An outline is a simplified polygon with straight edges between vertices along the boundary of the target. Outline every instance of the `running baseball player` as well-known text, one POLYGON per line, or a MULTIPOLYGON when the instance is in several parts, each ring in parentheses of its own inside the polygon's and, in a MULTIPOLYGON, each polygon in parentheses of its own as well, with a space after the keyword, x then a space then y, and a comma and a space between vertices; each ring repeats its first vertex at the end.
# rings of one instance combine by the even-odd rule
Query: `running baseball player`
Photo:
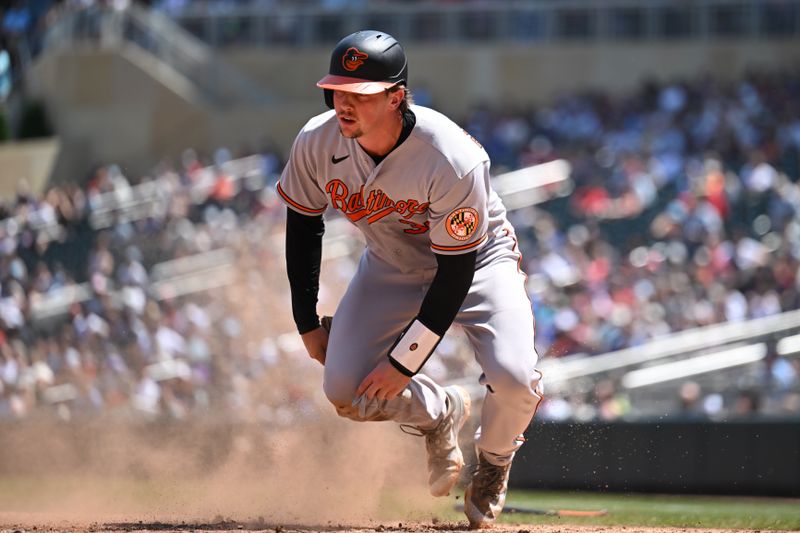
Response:
POLYGON ((478 462, 465 492, 465 512, 472 528, 490 527, 503 508, 511 464, 541 399, 532 313, 514 232, 499 198, 490 185, 490 159, 476 140, 442 114, 413 104, 407 85, 407 60, 402 46, 389 34, 372 30, 356 32, 342 39, 332 51, 329 73, 318 82, 330 111, 312 118, 299 132, 277 188, 287 206, 286 257, 294 320, 309 355, 324 365, 324 392, 340 416, 359 421, 392 420, 426 437, 430 491, 435 496, 447 495, 455 486, 464 463, 457 436, 470 413, 470 397, 462 387, 441 387, 420 371, 454 321, 462 326, 483 372, 479 379, 486 391, 475 443, 478 462), (362 231, 367 243, 356 272, 335 312, 330 329, 322 327, 316 310, 324 226, 322 214, 327 208, 338 210, 362 231))

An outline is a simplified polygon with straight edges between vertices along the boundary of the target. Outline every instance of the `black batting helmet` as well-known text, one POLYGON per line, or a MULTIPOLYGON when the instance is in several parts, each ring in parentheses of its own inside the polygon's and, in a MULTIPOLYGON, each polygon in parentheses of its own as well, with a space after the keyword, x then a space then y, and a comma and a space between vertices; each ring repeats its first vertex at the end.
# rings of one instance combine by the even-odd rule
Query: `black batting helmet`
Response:
POLYGON ((395 38, 384 32, 373 30, 362 30, 346 36, 336 46, 332 52, 328 74, 317 82, 317 86, 323 88, 327 106, 333 108, 333 90, 363 94, 375 94, 394 86, 407 84, 407 60, 403 48, 395 38))

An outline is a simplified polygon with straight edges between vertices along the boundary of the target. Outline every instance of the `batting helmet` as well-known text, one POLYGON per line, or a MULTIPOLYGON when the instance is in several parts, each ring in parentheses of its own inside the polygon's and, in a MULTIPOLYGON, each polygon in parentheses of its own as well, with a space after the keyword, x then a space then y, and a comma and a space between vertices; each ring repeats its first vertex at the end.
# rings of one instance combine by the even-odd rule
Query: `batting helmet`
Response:
POLYGON ((399 42, 388 33, 372 30, 362 30, 347 36, 338 43, 332 52, 328 74, 317 82, 317 86, 323 88, 326 104, 333 109, 333 90, 363 94, 375 94, 399 84, 407 85, 407 61, 405 53, 399 42))

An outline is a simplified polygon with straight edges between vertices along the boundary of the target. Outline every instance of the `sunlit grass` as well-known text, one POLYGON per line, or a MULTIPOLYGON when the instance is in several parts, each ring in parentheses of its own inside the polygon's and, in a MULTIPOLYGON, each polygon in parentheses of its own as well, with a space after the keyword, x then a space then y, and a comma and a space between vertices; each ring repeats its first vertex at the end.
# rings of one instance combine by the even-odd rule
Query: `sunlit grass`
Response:
MULTIPOLYGON (((800 499, 790 499, 730 497, 623 494, 609 494, 578 492, 542 492, 511 490, 506 505, 543 511, 568 510, 591 511, 606 510, 607 515, 591 517, 552 516, 518 513, 505 513, 500 520, 505 523, 554 524, 562 523, 596 525, 659 526, 714 528, 800 530, 800 499)), ((458 512, 448 510, 449 518, 458 519, 458 512)))

